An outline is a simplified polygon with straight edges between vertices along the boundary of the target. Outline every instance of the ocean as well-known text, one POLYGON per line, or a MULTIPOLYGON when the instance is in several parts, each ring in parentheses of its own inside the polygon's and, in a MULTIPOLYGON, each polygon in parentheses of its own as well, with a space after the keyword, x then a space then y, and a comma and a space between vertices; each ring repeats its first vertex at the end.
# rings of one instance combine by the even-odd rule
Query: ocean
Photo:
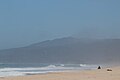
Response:
POLYGON ((61 72, 65 71, 78 70, 86 70, 97 69, 98 65, 94 65, 80 64, 47 64, 33 63, 0 63, 0 77, 4 77, 15 76, 23 76, 28 75, 43 74, 53 72, 61 72))

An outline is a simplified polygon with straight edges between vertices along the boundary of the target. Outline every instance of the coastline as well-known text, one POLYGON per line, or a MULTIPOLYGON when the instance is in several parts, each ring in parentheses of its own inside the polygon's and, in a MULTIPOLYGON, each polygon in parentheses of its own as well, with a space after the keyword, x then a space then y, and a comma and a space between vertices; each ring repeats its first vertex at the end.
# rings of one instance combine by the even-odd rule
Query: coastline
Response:
POLYGON ((110 69, 113 71, 107 71, 107 68, 102 69, 98 70, 99 69, 95 70, 88 70, 76 71, 62 72, 56 72, 44 74, 32 75, 21 76, 13 77, 1 77, 0 80, 120 80, 120 67, 111 67, 110 69))

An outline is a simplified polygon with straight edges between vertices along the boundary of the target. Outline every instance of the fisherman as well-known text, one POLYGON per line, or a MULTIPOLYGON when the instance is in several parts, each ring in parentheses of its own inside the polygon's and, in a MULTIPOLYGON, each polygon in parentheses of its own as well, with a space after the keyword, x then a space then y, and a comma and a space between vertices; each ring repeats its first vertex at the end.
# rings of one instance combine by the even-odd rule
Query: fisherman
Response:
POLYGON ((98 65, 98 69, 101 69, 100 65, 99 67, 98 65))

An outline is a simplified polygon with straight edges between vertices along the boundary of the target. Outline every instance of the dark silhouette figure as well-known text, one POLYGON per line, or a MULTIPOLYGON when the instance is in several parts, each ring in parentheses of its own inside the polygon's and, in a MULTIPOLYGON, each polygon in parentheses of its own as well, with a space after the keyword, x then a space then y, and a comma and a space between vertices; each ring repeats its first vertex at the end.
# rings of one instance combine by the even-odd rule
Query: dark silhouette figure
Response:
POLYGON ((100 65, 99 67, 98 65, 98 69, 101 69, 100 65))
POLYGON ((107 71, 112 71, 112 69, 107 69, 107 71))

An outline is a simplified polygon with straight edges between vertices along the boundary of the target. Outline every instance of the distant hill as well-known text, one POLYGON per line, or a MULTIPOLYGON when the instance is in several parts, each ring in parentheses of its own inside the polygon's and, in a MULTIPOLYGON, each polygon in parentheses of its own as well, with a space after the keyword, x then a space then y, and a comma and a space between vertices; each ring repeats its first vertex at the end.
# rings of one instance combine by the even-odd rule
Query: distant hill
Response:
POLYGON ((120 60, 120 39, 101 39, 97 40, 83 39, 79 39, 71 37, 65 37, 67 38, 63 38, 57 39, 44 41, 39 43, 33 44, 25 47, 17 48, 2 50, 0 52, 0 62, 3 63, 3 62, 10 63, 106 63, 119 62, 120 60))

